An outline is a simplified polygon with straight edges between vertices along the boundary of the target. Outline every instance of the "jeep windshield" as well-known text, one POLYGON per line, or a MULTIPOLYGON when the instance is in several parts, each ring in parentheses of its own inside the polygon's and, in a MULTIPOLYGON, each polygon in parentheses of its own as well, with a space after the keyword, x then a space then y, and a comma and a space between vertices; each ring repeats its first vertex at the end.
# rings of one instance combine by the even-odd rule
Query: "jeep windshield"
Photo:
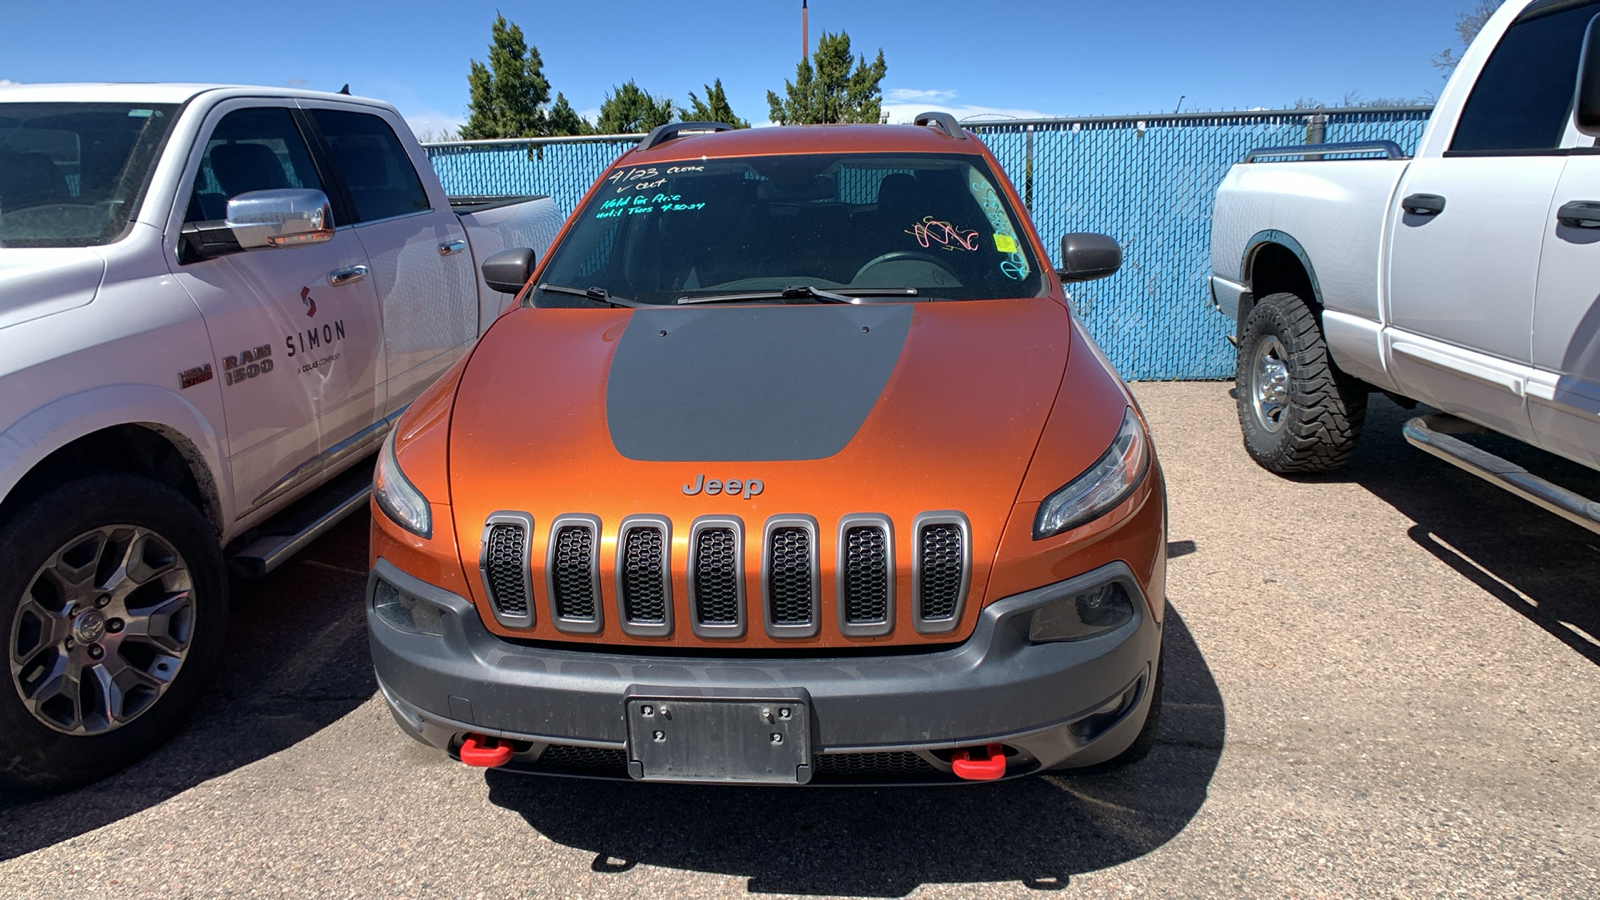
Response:
POLYGON ((73 247, 106 244, 124 235, 149 183, 156 158, 179 107, 172 105, 109 103, 0 103, 0 247, 73 247))
POLYGON ((1047 285, 1015 213, 986 163, 977 156, 851 153, 712 159, 612 167, 557 248, 526 303, 543 307, 601 306, 596 296, 623 297, 652 306, 707 302, 837 302, 826 295, 846 295, 860 302, 1013 298, 1038 296, 1047 285))

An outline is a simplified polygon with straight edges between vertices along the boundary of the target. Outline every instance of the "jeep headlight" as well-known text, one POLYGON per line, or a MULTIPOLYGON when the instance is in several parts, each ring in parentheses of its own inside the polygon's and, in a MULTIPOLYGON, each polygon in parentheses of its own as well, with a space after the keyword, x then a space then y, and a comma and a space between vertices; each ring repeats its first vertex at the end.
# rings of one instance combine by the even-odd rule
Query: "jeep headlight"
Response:
POLYGON ((1126 412, 1119 432, 1104 455, 1085 472, 1047 497, 1040 505, 1033 528, 1033 539, 1038 540, 1056 535, 1089 522, 1121 503, 1138 487, 1148 469, 1149 461, 1148 441, 1138 418, 1130 407, 1126 412))
POLYGON ((425 539, 431 538, 431 514, 428 500, 406 479, 398 463, 394 448, 396 437, 395 431, 391 430, 380 451, 373 482, 373 495, 377 505, 391 520, 406 530, 425 539))

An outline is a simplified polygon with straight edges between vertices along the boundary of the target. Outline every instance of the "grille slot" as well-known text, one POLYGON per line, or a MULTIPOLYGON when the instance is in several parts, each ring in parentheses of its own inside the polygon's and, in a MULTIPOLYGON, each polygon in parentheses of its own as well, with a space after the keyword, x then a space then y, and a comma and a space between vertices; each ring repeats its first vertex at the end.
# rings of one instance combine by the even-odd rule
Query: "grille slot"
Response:
POLYGON ((529 542, 533 525, 532 518, 523 513, 495 512, 486 520, 480 553, 480 572, 484 586, 497 620, 508 626, 527 627, 533 623, 532 606, 533 601, 529 572, 529 542))
POLYGON ((558 518, 552 523, 547 562, 548 590, 552 614, 558 628, 565 631, 588 632, 598 631, 601 622, 598 564, 599 521, 595 517, 567 515, 558 518))
POLYGON ((818 632, 819 578, 815 519, 804 516, 784 516, 771 518, 766 525, 763 543, 762 584, 767 634, 777 638, 813 638, 818 632))
POLYGON ((850 624, 875 624, 887 621, 889 612, 891 581, 890 577, 889 542, 886 529, 880 526, 864 525, 845 529, 842 600, 845 621, 850 624))
POLYGON ((623 626, 626 633, 637 635, 662 635, 670 632, 671 618, 670 569, 669 565, 670 527, 666 520, 652 517, 638 520, 625 520, 619 531, 616 573, 618 598, 623 626))
POLYGON ((744 633, 744 608, 742 522, 732 518, 709 518, 697 520, 691 528, 688 578, 692 613, 692 626, 696 634, 703 637, 736 637, 744 633))
POLYGON ((927 513, 918 517, 914 528, 917 542, 913 576, 914 592, 913 604, 919 632, 934 633, 952 630, 957 624, 969 582, 970 539, 966 520, 954 513, 927 513))

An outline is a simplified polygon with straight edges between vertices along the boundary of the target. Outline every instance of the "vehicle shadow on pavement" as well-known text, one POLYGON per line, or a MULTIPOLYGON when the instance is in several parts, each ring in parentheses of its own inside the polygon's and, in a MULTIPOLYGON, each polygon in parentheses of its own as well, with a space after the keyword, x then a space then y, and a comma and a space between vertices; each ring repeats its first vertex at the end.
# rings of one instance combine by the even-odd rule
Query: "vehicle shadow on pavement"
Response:
POLYGON ((99 782, 57 796, 33 799, 0 794, 0 861, 61 842, 155 806, 192 787, 294 745, 351 712, 376 692, 367 643, 363 593, 367 555, 367 517, 361 514, 342 524, 282 569, 259 581, 232 581, 232 613, 222 672, 184 728, 146 759, 99 782))
POLYGON ((748 877, 751 892, 901 897, 926 883, 1019 882, 1037 889, 1064 889, 1072 875, 1107 868, 1151 852, 1179 834, 1203 805, 1222 750, 1225 728, 1222 698, 1199 648, 1177 612, 1169 608, 1164 645, 1167 662, 1164 711, 1155 748, 1145 761, 1118 772, 1075 776, 1046 775, 989 785, 905 788, 743 788, 601 782, 486 772, 490 802, 521 814, 533 828, 557 843, 595 854, 595 872, 624 872, 640 864, 748 877))
MULTIPOLYGON (((1595 579, 1600 569, 1600 537, 1582 528, 1410 446, 1400 433, 1405 420, 1434 411, 1422 406, 1408 412, 1380 395, 1373 396, 1361 442, 1349 467, 1331 477, 1358 483, 1416 523, 1407 533, 1413 541, 1480 588, 1530 620, 1591 662, 1600 665, 1600 607, 1595 579)), ((1600 473, 1500 435, 1469 435, 1465 440, 1592 499, 1600 496, 1600 473)))

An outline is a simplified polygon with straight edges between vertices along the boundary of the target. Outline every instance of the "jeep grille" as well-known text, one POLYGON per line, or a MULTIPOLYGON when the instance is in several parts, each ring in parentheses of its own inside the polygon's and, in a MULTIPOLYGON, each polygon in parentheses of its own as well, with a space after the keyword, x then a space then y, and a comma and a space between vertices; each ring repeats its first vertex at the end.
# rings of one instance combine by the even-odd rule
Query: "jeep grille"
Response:
MULTIPOLYGON (((847 515, 823 530, 811 516, 774 516, 766 521, 760 544, 760 577, 746 582, 744 523, 736 517, 708 516, 695 520, 690 529, 687 564, 688 618, 694 634, 701 638, 737 638, 747 634, 747 589, 759 593, 749 605, 770 637, 804 639, 822 634, 822 552, 828 553, 834 590, 831 633, 848 637, 879 637, 896 633, 896 558, 893 523, 883 514, 847 515), (837 535, 837 541, 819 540, 819 535, 837 535)), ((611 605, 623 633, 635 637, 668 637, 675 631, 671 520, 659 515, 630 515, 618 528, 602 586, 602 522, 591 514, 566 514, 553 521, 539 561, 529 562, 533 520, 525 513, 500 512, 486 520, 480 565, 490 605, 502 624, 516 629, 533 627, 534 583, 543 585, 554 628, 571 634, 603 633, 605 605, 611 605)), ((956 512, 931 512, 917 515, 911 529, 911 623, 922 635, 952 632, 961 620, 971 577, 971 541, 966 517, 956 512)))

